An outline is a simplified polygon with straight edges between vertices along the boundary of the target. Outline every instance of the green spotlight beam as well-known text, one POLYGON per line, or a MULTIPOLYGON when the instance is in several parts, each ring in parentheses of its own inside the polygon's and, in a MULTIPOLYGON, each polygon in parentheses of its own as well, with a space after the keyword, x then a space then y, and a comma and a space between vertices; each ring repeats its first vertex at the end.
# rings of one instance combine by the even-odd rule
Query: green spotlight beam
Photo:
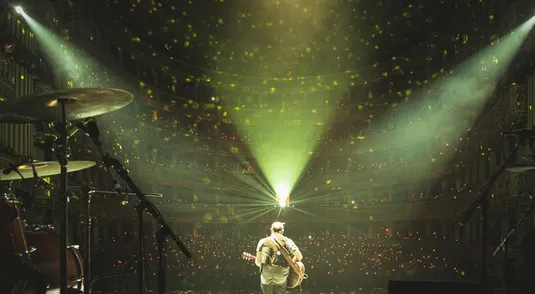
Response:
MULTIPOLYGON (((221 84, 219 91, 229 91, 221 95, 226 97, 229 116, 246 142, 248 148, 275 194, 269 197, 277 197, 281 206, 287 203, 288 198, 301 177, 318 145, 318 137, 330 123, 339 97, 346 89, 347 81, 337 80, 333 84, 318 86, 317 90, 305 93, 300 87, 301 83, 297 80, 285 83, 284 87, 265 87, 263 97, 249 97, 238 89, 233 87, 234 81, 230 78, 221 84), (254 109, 243 102, 251 99, 258 102, 254 109)), ((321 44, 330 34, 329 24, 327 16, 335 3, 328 1, 318 1, 314 2, 298 0, 291 3, 282 2, 258 1, 251 3, 267 17, 279 18, 283 14, 299 6, 298 2, 306 3, 307 8, 306 13, 294 13, 291 18, 284 18, 284 25, 277 26, 276 37, 272 35, 274 30, 257 30, 255 40, 258 50, 273 57, 265 60, 280 60, 267 64, 263 61, 253 58, 255 52, 247 52, 251 41, 248 37, 235 42, 229 56, 225 56, 218 69, 236 68, 237 62, 260 79, 274 79, 273 73, 287 73, 291 76, 295 72, 302 72, 316 61, 308 60, 301 55, 314 50, 312 44, 321 44), (296 51, 291 60, 285 60, 288 50, 296 51), (313 23, 318 25, 303 26, 302 23, 313 23), (241 58, 236 58, 242 51, 246 55, 241 58)), ((336 52, 336 43, 327 50, 317 52, 324 64, 319 73, 316 68, 310 71, 310 75, 317 75, 323 72, 337 72, 340 52, 336 52)), ((337 19, 338 25, 348 19, 337 19)), ((321 75, 317 82, 321 85, 321 75)))
POLYGON ((260 210, 260 211, 255 213, 253 217, 247 218, 249 219, 244 220, 245 223, 250 223, 257 219, 259 219, 263 217, 265 215, 275 210, 277 208, 271 207, 269 208, 264 208, 264 210, 260 210))
MULTIPOLYGON (((292 111, 288 113, 283 109, 275 109, 271 111, 264 109, 256 109, 250 110, 246 109, 234 110, 231 115, 240 133, 247 135, 251 140, 248 147, 264 174, 272 189, 279 198, 281 205, 285 202, 304 171, 317 147, 318 142, 317 138, 329 122, 333 109, 329 109, 330 105, 327 102, 321 115, 314 108, 307 111, 292 111), (257 124, 251 123, 255 118, 262 117, 262 121, 257 120, 257 124), (298 125, 288 126, 289 122, 298 122, 298 125)), ((331 92, 323 95, 333 95, 331 92)), ((327 96, 325 101, 329 101, 327 96)), ((323 98, 313 97, 317 99, 323 98)))
POLYGON ((66 74, 66 78, 69 82, 70 87, 94 87, 103 86, 98 84, 99 77, 95 76, 91 69, 88 65, 94 63, 94 61, 82 56, 82 52, 73 46, 68 44, 67 42, 33 19, 23 11, 20 14, 34 33, 42 48, 45 53, 50 59, 53 64, 55 70, 61 70, 66 74), (91 80, 91 85, 86 84, 91 80))
MULTIPOLYGON (((532 18, 507 35, 472 57, 453 70, 450 77, 433 83, 415 95, 425 96, 422 102, 409 104, 404 108, 396 110, 396 115, 401 116, 394 121, 394 129, 386 136, 378 136, 362 143, 367 150, 374 151, 373 148, 390 148, 398 152, 395 156, 400 156, 406 159, 412 158, 422 164, 411 166, 410 174, 419 173, 423 175, 433 170, 444 166, 449 158, 445 148, 455 148, 459 137, 463 137, 469 130, 471 121, 477 118, 495 89, 498 82, 505 72, 533 27, 535 18, 532 18), (431 154, 424 158, 423 154, 431 154)), ((407 169, 402 169, 399 174, 400 178, 407 175, 407 169)), ((371 155, 376 159, 380 159, 381 155, 371 155)), ((374 179, 376 184, 380 183, 381 179, 374 179)), ((393 154, 389 152, 386 160, 393 154)))
MULTIPOLYGON (((235 174, 243 181, 253 184, 255 180, 258 186, 254 188, 264 191, 266 196, 273 195, 271 188, 264 178, 262 178, 258 172, 254 171, 252 173, 246 174, 238 170, 235 174)), ((244 167, 249 164, 243 155, 239 153, 235 153, 235 157, 241 165, 244 167)), ((227 162, 224 157, 219 157, 223 162, 227 162)))

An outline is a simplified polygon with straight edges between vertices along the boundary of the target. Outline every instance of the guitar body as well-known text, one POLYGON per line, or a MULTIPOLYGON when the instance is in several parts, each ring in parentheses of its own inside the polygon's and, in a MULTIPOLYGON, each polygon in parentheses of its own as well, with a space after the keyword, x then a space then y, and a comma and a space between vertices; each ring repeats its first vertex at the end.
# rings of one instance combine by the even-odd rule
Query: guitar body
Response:
POLYGON ((296 264, 298 268, 300 271, 299 273, 291 267, 290 270, 289 275, 287 279, 287 288, 294 288, 298 287, 302 283, 305 278, 306 280, 305 268, 304 264, 301 262, 297 262, 296 264))
MULTIPOLYGON (((298 287, 303 281, 304 280, 308 278, 308 276, 305 272, 305 267, 303 263, 301 262, 294 262, 290 259, 291 263, 290 264, 289 274, 287 278, 287 283, 286 287, 291 289, 294 288, 298 287)), ((249 253, 243 252, 242 254, 242 258, 250 261, 254 261, 256 258, 256 256, 249 253)))

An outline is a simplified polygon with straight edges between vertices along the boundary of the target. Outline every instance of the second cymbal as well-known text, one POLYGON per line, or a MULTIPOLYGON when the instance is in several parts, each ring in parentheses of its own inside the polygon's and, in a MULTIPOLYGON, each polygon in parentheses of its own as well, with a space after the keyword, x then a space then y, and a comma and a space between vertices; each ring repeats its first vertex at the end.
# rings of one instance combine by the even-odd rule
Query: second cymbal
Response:
MULTIPOLYGON (((17 168, 18 173, 13 171, 7 174, 0 174, 0 181, 21 180, 21 174, 24 179, 29 179, 34 178, 32 165, 34 166, 37 173, 38 177, 45 177, 55 175, 59 175, 61 172, 61 166, 58 162, 54 161, 45 161, 43 162, 37 162, 21 164, 17 168)), ((73 172, 89 168, 95 165, 96 163, 92 161, 69 161, 67 171, 69 172, 73 172)))

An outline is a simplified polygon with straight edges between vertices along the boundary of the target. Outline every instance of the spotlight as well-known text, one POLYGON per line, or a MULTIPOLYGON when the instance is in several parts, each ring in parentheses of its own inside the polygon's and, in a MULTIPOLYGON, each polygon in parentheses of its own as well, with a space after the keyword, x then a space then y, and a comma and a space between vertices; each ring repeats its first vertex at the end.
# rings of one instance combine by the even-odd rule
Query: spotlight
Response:
POLYGON ((24 11, 22 7, 20 6, 15 6, 14 8, 17 13, 22 14, 24 13, 24 11))
POLYGON ((284 195, 282 196, 278 195, 276 196, 276 200, 277 202, 279 207, 284 208, 289 206, 289 195, 284 195))
POLYGON ((275 185, 275 198, 280 208, 288 207, 290 203, 290 197, 289 195, 291 190, 289 185, 285 184, 279 184, 275 185))

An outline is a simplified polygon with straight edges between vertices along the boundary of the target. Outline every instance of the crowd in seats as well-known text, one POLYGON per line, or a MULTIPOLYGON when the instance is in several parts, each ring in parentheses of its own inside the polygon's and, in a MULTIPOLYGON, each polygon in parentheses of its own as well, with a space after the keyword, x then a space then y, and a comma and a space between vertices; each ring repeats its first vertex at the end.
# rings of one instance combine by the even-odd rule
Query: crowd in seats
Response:
MULTIPOLYGON (((385 288, 389 279, 448 280, 469 280, 468 275, 465 271, 460 252, 455 245, 421 240, 398 240, 394 238, 371 239, 359 233, 352 236, 345 233, 330 233, 318 230, 293 239, 302 250, 309 278, 303 285, 304 290, 311 289, 325 291, 369 290, 375 288, 385 288)), ((258 268, 252 263, 241 258, 242 252, 255 253, 256 244, 262 235, 237 235, 236 230, 225 228, 218 230, 213 228, 208 230, 200 229, 192 234, 187 234, 180 238, 193 254, 194 258, 187 260, 174 243, 168 245, 169 251, 167 262, 169 290, 234 290, 241 289, 254 290, 258 285, 258 268)), ((125 250, 126 246, 119 246, 116 252, 109 251, 98 260, 106 260, 107 268, 101 268, 99 274, 116 271, 131 272, 135 270, 136 262, 135 251, 125 250)), ((146 259, 150 279, 155 282, 157 270, 157 257, 154 243, 147 242, 150 250, 146 259)))

